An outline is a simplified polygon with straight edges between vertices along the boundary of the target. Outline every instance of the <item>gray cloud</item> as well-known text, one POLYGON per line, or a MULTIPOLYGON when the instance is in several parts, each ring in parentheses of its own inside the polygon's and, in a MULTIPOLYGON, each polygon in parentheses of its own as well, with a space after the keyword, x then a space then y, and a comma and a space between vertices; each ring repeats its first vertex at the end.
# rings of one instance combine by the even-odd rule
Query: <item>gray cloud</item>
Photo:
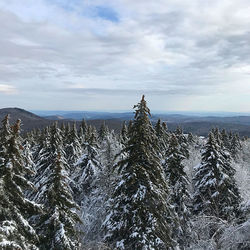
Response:
MULTIPOLYGON (((209 96, 226 93, 235 94, 234 85, 240 82, 243 91, 249 91, 249 70, 250 64, 250 48, 249 44, 250 34, 250 19, 247 9, 249 5, 248 1, 242 0, 236 1, 210 1, 208 5, 201 1, 193 0, 186 3, 182 1, 162 0, 157 1, 107 0, 101 2, 94 0, 90 3, 77 1, 68 6, 66 2, 51 2, 43 0, 27 1, 28 9, 17 0, 10 2, 3 0, 0 4, 0 49, 0 81, 19 89, 24 98, 39 90, 41 97, 36 100, 42 104, 43 96, 49 91, 63 95, 87 94, 92 95, 128 95, 143 92, 163 98, 167 96, 209 96), (115 23, 87 12, 101 4, 108 8, 112 8, 119 17, 115 23)), ((0 105, 4 105, 5 99, 1 100, 0 105)), ((239 92, 235 98, 240 98, 239 92)), ((21 95, 19 101, 22 106, 21 95)), ((222 104, 218 103, 219 110, 222 104)))
MULTIPOLYGON (((119 95, 123 96, 132 95, 140 95, 144 94, 149 95, 162 96, 177 95, 186 96, 199 95, 199 96, 203 95, 202 91, 197 89, 198 88, 192 88, 182 87, 182 88, 166 90, 154 89, 115 89, 95 88, 73 88, 55 89, 53 90, 63 93, 71 93, 79 95, 103 95, 101 96, 110 95, 119 95)), ((208 92, 213 93, 212 89, 208 92)), ((206 93, 207 95, 207 91, 206 89, 206 93)))

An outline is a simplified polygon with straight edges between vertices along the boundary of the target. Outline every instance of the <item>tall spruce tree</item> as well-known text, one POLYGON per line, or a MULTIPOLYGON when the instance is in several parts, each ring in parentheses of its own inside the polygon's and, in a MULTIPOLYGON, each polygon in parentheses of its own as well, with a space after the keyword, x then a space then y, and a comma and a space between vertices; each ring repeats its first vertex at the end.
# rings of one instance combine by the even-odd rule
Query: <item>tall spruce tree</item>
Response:
POLYGON ((123 122, 123 124, 120 135, 120 139, 121 143, 125 146, 128 140, 128 129, 126 123, 127 122, 123 122))
POLYGON ((71 169, 71 172, 74 171, 73 166, 79 158, 81 155, 83 150, 79 139, 76 127, 76 126, 75 122, 72 127, 70 133, 69 131, 66 139, 65 137, 65 151, 66 155, 65 155, 69 165, 70 165, 71 169))
POLYGON ((191 239, 190 237, 191 233, 191 225, 190 221, 191 213, 190 209, 191 207, 191 196, 187 188, 189 183, 188 177, 184 170, 183 159, 184 161, 185 157, 182 152, 179 144, 175 134, 171 134, 170 143, 166 158, 164 162, 164 168, 166 176, 168 182, 170 187, 171 203, 173 205, 178 217, 179 225, 178 229, 176 229, 177 239, 180 245, 180 246, 184 247, 188 245, 191 239))
POLYGON ((46 212, 41 218, 41 223, 38 228, 39 234, 41 235, 40 240, 40 249, 43 250, 51 249, 52 250, 76 250, 80 249, 80 242, 79 233, 76 227, 78 223, 82 223, 76 211, 80 208, 77 205, 74 201, 72 195, 72 191, 69 185, 69 178, 66 170, 67 164, 61 156, 62 150, 62 145, 58 144, 57 147, 57 157, 54 162, 52 170, 50 174, 47 179, 46 186, 47 188, 45 192, 47 199, 44 204, 46 212))
POLYGON ((74 182, 72 187, 74 191, 76 199, 80 204, 84 198, 84 196, 88 195, 91 191, 93 187, 92 184, 94 183, 94 179, 97 177, 98 173, 102 168, 101 164, 97 158, 99 145, 98 144, 95 132, 88 132, 91 133, 88 137, 88 141, 85 143, 86 151, 79 159, 74 166, 75 170, 72 176, 72 178, 74 182))
POLYGON ((238 211, 238 207, 241 199, 239 193, 234 177, 234 171, 229 162, 227 156, 223 155, 221 148, 221 146, 218 142, 218 134, 216 131, 216 138, 212 132, 211 132, 202 154, 202 161, 200 165, 196 167, 196 172, 194 178, 195 187, 194 202, 194 211, 197 213, 203 213, 207 215, 212 215, 224 219, 229 220, 233 218, 237 215, 238 211))
POLYGON ((230 150, 230 146, 231 142, 227 133, 225 129, 224 128, 221 132, 221 138, 224 148, 228 150, 228 151, 230 150))
POLYGON ((104 224, 107 231, 105 240, 110 243, 112 248, 121 249, 171 249, 174 243, 172 239, 172 234, 170 224, 172 220, 171 213, 168 202, 168 187, 164 177, 164 173, 158 155, 158 144, 156 135, 149 119, 150 111, 143 96, 140 102, 133 107, 136 109, 134 119, 129 132, 129 140, 127 146, 124 150, 128 154, 127 158, 119 162, 119 170, 120 176, 112 197, 110 211, 104 224))
MULTIPOLYGON (((47 198, 46 193, 45 193, 47 189, 47 180, 53 169, 55 160, 57 157, 57 149, 58 145, 59 145, 63 145, 63 141, 61 131, 58 127, 56 122, 51 127, 51 128, 47 130, 47 136, 46 143, 43 148, 39 152, 36 164, 36 175, 33 181, 35 185, 37 191, 33 192, 30 196, 32 200, 36 201, 36 202, 44 204, 46 202, 47 198)), ((67 165, 65 168, 68 172, 69 170, 69 166, 66 159, 65 154, 65 152, 63 146, 62 146, 61 155, 61 157, 67 165)))
POLYGON ((195 143, 194 136, 191 132, 189 134, 188 132, 187 141, 189 145, 193 145, 195 143))
POLYGON ((100 127, 99 131, 98 132, 98 137, 100 141, 103 141, 108 134, 109 134, 109 130, 105 123, 106 122, 103 122, 100 127))
POLYGON ((182 154, 187 158, 189 158, 188 140, 187 139, 185 135, 184 136, 183 131, 181 127, 177 127, 175 133, 176 137, 178 140, 178 142, 181 148, 182 154))
POLYGON ((229 150, 233 158, 234 159, 236 160, 238 156, 238 154, 242 148, 240 140, 238 135, 236 134, 235 133, 232 137, 231 141, 230 142, 230 146, 229 150))
POLYGON ((38 237, 32 226, 28 221, 29 217, 39 212, 39 207, 35 203, 31 202, 24 196, 24 192, 34 187, 26 178, 26 176, 32 174, 32 170, 27 162, 23 153, 22 140, 20 136, 20 120, 17 121, 14 126, 10 127, 7 115, 3 121, 3 123, 0 134, 1 139, 0 154, 1 159, 0 166, 0 249, 7 250, 11 249, 15 250, 26 249, 28 250, 33 249, 37 249, 36 245, 38 241, 38 237))
POLYGON ((159 118, 155 126, 156 137, 157 136, 158 138, 159 147, 160 151, 159 152, 162 158, 165 157, 166 152, 168 148, 168 136, 167 131, 165 127, 159 118))

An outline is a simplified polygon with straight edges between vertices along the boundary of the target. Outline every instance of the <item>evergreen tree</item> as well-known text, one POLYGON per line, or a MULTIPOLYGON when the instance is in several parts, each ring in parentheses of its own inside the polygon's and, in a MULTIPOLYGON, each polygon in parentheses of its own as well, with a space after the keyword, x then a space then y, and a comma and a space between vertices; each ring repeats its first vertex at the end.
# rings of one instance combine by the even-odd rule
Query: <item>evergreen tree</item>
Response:
POLYGON ((190 240, 191 234, 191 229, 190 218, 191 214, 190 210, 191 202, 190 194, 188 191, 187 187, 189 183, 187 175, 184 170, 183 160, 185 159, 180 149, 181 149, 175 134, 171 134, 170 143, 166 159, 164 163, 164 168, 167 180, 169 184, 171 192, 170 191, 171 199, 171 204, 173 204, 176 214, 177 212, 179 223, 179 227, 177 231, 178 241, 181 246, 187 246, 190 240))
POLYGON ((26 134, 26 140, 29 144, 31 149, 32 148, 35 147, 36 143, 36 139, 35 136, 34 131, 30 131, 30 132, 26 134))
MULTIPOLYGON (((74 165, 81 155, 82 153, 82 149, 78 135, 76 127, 76 126, 75 122, 72 127, 70 132, 68 134, 67 138, 65 138, 65 148, 66 158, 68 162, 69 165, 72 166, 74 165)), ((70 170, 73 171, 73 169, 70 170)))
POLYGON ((7 151, 7 150, 9 146, 9 142, 11 135, 11 130, 9 122, 9 115, 6 115, 2 122, 2 126, 0 130, 0 166, 4 165, 5 158, 7 151))
POLYGON ((192 144, 190 145, 194 144, 195 141, 194 138, 193 134, 191 132, 189 133, 188 134, 187 140, 189 145, 192 144))
POLYGON ((238 154, 242 147, 241 148, 241 143, 238 135, 236 134, 235 133, 232 137, 232 140, 231 141, 229 150, 231 154, 234 159, 237 159, 238 154))
POLYGON ((72 124, 68 123, 67 124, 65 127, 65 134, 64 135, 66 139, 70 133, 71 129, 71 125, 72 124))
POLYGON ((83 148, 83 147, 85 140, 85 136, 83 131, 83 127, 82 129, 81 125, 78 131, 78 134, 79 142, 81 146, 82 150, 83 148))
POLYGON ((39 212, 39 207, 35 204, 31 202, 24 196, 24 192, 28 189, 32 189, 33 187, 31 183, 26 178, 26 176, 32 174, 32 170, 29 165, 26 164, 27 161, 23 153, 22 140, 20 136, 20 125, 22 121, 18 120, 13 127, 9 126, 8 116, 6 116, 4 120, 0 135, 1 139, 1 149, 0 154, 1 158, 0 167, 0 248, 4 250, 15 249, 17 250, 22 249, 37 249, 36 245, 38 241, 38 237, 32 226, 28 221, 29 217, 39 212))
MULTIPOLYGON (((47 200, 46 191, 48 187, 47 186, 47 180, 51 173, 54 165, 55 160, 57 157, 57 151, 58 145, 62 145, 61 153, 61 157, 65 163, 66 165, 67 161, 65 156, 65 152, 63 148, 63 142, 61 132, 57 125, 57 123, 54 123, 50 129, 48 131, 47 138, 45 141, 46 143, 39 153, 37 162, 36 163, 36 175, 33 181, 37 190, 37 191, 32 193, 30 197, 36 202, 44 204, 47 200)), ((69 171, 69 167, 68 163, 66 167, 65 167, 67 171, 69 171)))
POLYGON ((104 124, 106 123, 104 121, 100 127, 98 134, 99 139, 100 141, 104 140, 104 138, 108 135, 109 131, 108 127, 104 124))
POLYGON ((64 122, 62 123, 61 124, 60 129, 63 135, 65 133, 66 127, 64 122))
POLYGON ((128 124, 128 132, 129 134, 131 130, 133 125, 133 121, 131 119, 128 124))
POLYGON ((54 163, 50 174, 47 179, 46 186, 47 188, 45 192, 47 199, 45 203, 46 213, 42 216, 41 221, 38 230, 41 236, 40 239, 40 248, 45 250, 49 249, 54 250, 75 250, 80 249, 80 244, 79 233, 76 228, 77 224, 81 222, 79 217, 76 212, 79 208, 74 201, 72 196, 72 192, 69 183, 69 178, 66 170, 67 164, 61 156, 62 150, 60 143, 57 147, 57 158, 54 163))
POLYGON ((168 149, 170 137, 171 134, 168 130, 167 123, 166 122, 162 122, 162 126, 164 133, 164 139, 166 147, 166 151, 168 149))
POLYGON ((230 150, 230 146, 231 142, 229 139, 229 137, 225 129, 224 128, 221 132, 221 138, 224 148, 228 150, 228 151, 230 150))
POLYGON ((240 202, 240 197, 239 193, 234 177, 234 170, 231 166, 229 161, 226 158, 221 152, 221 145, 218 144, 218 135, 216 141, 214 134, 211 132, 202 154, 202 161, 200 165, 196 168, 196 172, 194 178, 195 185, 194 206, 194 211, 197 213, 203 213, 207 215, 211 215, 216 216, 223 219, 229 220, 237 215, 238 211, 238 207, 240 202))
POLYGON ((121 143, 125 146, 128 140, 128 129, 126 125, 126 122, 123 122, 123 124, 120 135, 120 139, 121 143))
POLYGON ((217 127, 213 129, 212 128, 212 132, 216 141, 217 144, 221 147, 223 143, 222 138, 222 136, 219 129, 217 127))
POLYGON ((134 106, 136 109, 134 121, 130 130, 128 145, 124 150, 129 154, 127 158, 119 162, 119 172, 120 174, 119 181, 116 185, 111 202, 110 212, 104 224, 107 231, 105 239, 113 247, 117 249, 171 249, 173 245, 170 223, 172 222, 171 211, 167 202, 168 196, 168 189, 158 155, 158 150, 157 137, 148 117, 150 113, 143 96, 141 102, 134 106))
POLYGON ((33 157, 35 164, 39 161, 40 161, 42 153, 43 153, 44 149, 47 149, 45 148, 49 147, 50 141, 50 127, 46 127, 43 131, 37 131, 36 138, 37 138, 36 141, 37 141, 36 146, 33 147, 33 152, 34 150, 33 157))
POLYGON ((93 188, 92 184, 97 176, 99 171, 102 169, 101 164, 97 158, 99 145, 98 144, 95 132, 92 132, 89 139, 88 140, 85 145, 86 149, 86 153, 83 154, 75 165, 75 170, 72 176, 73 182, 74 180, 74 185, 73 187, 76 199, 79 203, 81 203, 85 196, 89 194, 93 188))
POLYGON ((83 119, 80 127, 83 129, 83 134, 86 134, 88 127, 88 126, 85 120, 83 119))
POLYGON ((179 127, 178 126, 175 132, 175 134, 178 140, 178 142, 181 148, 182 153, 186 158, 190 158, 189 157, 188 142, 186 137, 183 133, 182 129, 179 127))
POLYGON ((162 158, 165 156, 168 146, 168 137, 166 128, 163 126, 160 119, 159 118, 155 126, 156 137, 157 136, 158 138, 159 147, 160 151, 159 152, 162 158))
POLYGON ((162 122, 162 126, 165 132, 169 132, 168 131, 167 123, 166 122, 162 122))
POLYGON ((94 135, 96 141, 97 139, 97 135, 94 131, 94 129, 90 124, 87 128, 87 130, 85 134, 85 139, 84 143, 87 144, 85 143, 89 143, 89 142, 94 135))
POLYGON ((86 140, 86 135, 88 128, 88 126, 85 120, 83 119, 79 128, 78 135, 80 144, 83 150, 84 147, 84 144, 86 140))
MULTIPOLYGON (((25 139, 23 145, 23 152, 25 163, 25 164, 28 168, 32 170, 32 175, 34 175, 36 171, 35 166, 34 160, 31 148, 30 141, 29 143, 28 139, 25 139)), ((28 177, 31 178, 31 176, 28 177)))

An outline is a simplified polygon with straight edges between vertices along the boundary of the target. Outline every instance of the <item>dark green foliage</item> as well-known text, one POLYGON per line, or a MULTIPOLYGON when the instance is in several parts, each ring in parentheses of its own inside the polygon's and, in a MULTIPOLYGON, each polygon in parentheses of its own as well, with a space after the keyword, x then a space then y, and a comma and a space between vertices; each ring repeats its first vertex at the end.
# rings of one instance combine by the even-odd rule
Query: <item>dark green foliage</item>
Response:
POLYGON ((223 145, 225 148, 226 149, 229 151, 230 150, 230 146, 231 142, 230 144, 231 140, 230 142, 229 137, 225 129, 224 128, 221 132, 221 137, 220 135, 223 145))
POLYGON ((237 159, 238 155, 238 154, 240 151, 242 147, 238 134, 234 134, 232 137, 230 146, 229 150, 231 154, 234 159, 237 159))
POLYGON ((189 134, 188 132, 187 141, 189 145, 195 144, 193 143, 195 142, 193 134, 190 132, 189 134))
POLYGON ((186 137, 183 133, 182 129, 179 127, 178 126, 175 132, 176 137, 180 146, 180 149, 183 155, 187 158, 189 158, 188 142, 187 138, 186 137))
POLYGON ((158 139, 159 149, 160 149, 159 153, 161 157, 164 157, 166 152, 168 148, 169 140, 169 136, 167 132, 166 123, 161 123, 161 121, 159 118, 155 126, 155 132, 158 139))
POLYGON ((120 139, 121 143, 125 146, 128 140, 128 130, 127 126, 125 122, 123 122, 123 124, 120 135, 120 139))
POLYGON ((83 119, 80 127, 82 128, 83 134, 86 134, 88 127, 88 126, 85 120, 83 119))
POLYGON ((42 217, 40 226, 37 228, 41 236, 40 243, 40 248, 45 250, 49 249, 62 250, 73 250, 80 249, 79 238, 79 234, 76 229, 77 223, 81 222, 79 217, 75 211, 79 208, 74 201, 72 195, 66 170, 67 165, 61 157, 61 150, 59 146, 57 149, 57 158, 54 163, 51 174, 49 176, 46 184, 47 188, 45 194, 48 198, 45 203, 45 207, 46 213, 42 217))
POLYGON ((103 122, 98 132, 98 137, 100 141, 103 141, 108 134, 109 134, 109 130, 107 126, 106 127, 105 122, 103 122))
POLYGON ((196 168, 196 173, 194 178, 195 184, 194 207, 194 211, 197 213, 204 213, 208 215, 212 215, 224 219, 229 220, 233 218, 237 215, 238 211, 238 207, 241 199, 239 193, 234 177, 235 170, 231 167, 230 160, 230 156, 221 149, 221 146, 218 142, 218 133, 216 133, 216 139, 212 131, 210 134, 202 155, 202 161, 201 165, 196 168))
POLYGON ((127 158, 119 162, 119 167, 120 176, 112 197, 110 213, 105 224, 107 230, 106 241, 110 242, 113 247, 117 249, 172 249, 173 243, 170 223, 172 223, 172 214, 167 203, 168 195, 168 189, 158 155, 158 148, 157 137, 148 117, 150 113, 143 96, 141 102, 133 107, 136 109, 134 121, 129 132, 129 140, 127 146, 124 150, 128 154, 127 158))
POLYGON ((102 168, 101 164, 97 158, 99 145, 97 141, 97 139, 94 132, 92 132, 88 141, 88 142, 85 143, 86 153, 83 154, 76 164, 74 173, 72 176, 72 178, 74 182, 73 187, 76 198, 77 196, 76 200, 80 203, 83 200, 86 195, 90 193, 93 187, 92 184, 97 176, 97 174, 102 168))
POLYGON ((25 191, 34 187, 26 178, 27 175, 31 175, 32 171, 26 163, 25 157, 23 153, 22 141, 20 135, 20 119, 10 128, 7 115, 3 121, 0 135, 1 139, 1 149, 0 156, 1 154, 0 173, 0 249, 36 249, 36 245, 38 241, 38 238, 35 231, 28 221, 29 217, 38 213, 39 207, 25 198, 24 191, 25 191))
POLYGON ((78 160, 82 153, 82 149, 78 135, 76 127, 76 126, 75 122, 72 127, 70 132, 68 132, 67 136, 66 134, 64 138, 65 152, 65 156, 68 162, 68 163, 71 167, 71 172, 73 171, 73 167, 77 160, 78 160))
POLYGON ((45 193, 47 182, 46 182, 48 177, 51 173, 53 169, 54 163, 57 156, 58 151, 58 147, 60 147, 61 156, 64 160, 66 170, 69 171, 70 169, 68 164, 66 160, 65 153, 63 146, 63 142, 61 130, 58 127, 56 122, 48 129, 46 129, 47 133, 47 137, 44 133, 44 145, 38 153, 38 156, 36 160, 36 175, 33 181, 36 187, 36 191, 30 194, 30 197, 37 202, 44 204, 47 199, 45 193))
POLYGON ((190 219, 191 215, 190 210, 191 202, 191 198, 189 193, 187 187, 189 183, 187 175, 184 170, 184 166, 182 162, 185 158, 181 152, 181 148, 175 135, 173 133, 170 139, 170 143, 166 159, 164 163, 164 168, 167 180, 169 184, 170 188, 171 203, 174 207, 175 211, 177 214, 179 222, 179 226, 176 230, 177 237, 178 241, 181 246, 187 246, 190 239, 191 230, 190 219))

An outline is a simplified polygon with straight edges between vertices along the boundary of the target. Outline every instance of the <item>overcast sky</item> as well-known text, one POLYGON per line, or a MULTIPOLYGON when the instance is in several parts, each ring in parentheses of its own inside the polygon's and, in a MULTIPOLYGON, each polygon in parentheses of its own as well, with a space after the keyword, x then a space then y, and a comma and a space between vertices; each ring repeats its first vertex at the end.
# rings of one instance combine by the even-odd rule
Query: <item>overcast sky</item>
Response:
POLYGON ((227 111, 250 112, 250 0, 244 0, 134 0, 0 0, 0 107, 17 107, 33 110, 128 110, 139 101, 141 95, 145 94, 151 110, 212 111, 227 111))

